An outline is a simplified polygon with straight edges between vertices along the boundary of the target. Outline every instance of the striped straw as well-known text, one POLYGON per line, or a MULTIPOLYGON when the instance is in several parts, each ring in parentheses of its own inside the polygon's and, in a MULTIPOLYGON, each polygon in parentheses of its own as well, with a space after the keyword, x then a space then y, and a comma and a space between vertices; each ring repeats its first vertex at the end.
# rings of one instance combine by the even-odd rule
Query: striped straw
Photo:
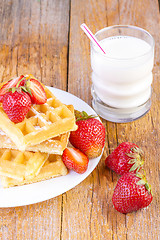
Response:
POLYGON ((105 55, 106 53, 100 45, 99 41, 97 39, 87 26, 84 22, 83 24, 80 25, 82 26, 80 26, 83 31, 84 31, 91 41, 95 44, 96 42, 96 44, 101 50, 105 55))

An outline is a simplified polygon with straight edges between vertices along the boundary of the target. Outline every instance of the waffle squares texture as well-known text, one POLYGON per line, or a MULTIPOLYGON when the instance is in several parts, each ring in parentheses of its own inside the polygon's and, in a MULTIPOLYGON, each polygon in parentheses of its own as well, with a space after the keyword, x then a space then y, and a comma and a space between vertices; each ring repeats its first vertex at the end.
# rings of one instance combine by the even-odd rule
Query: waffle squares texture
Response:
MULTIPOLYGON (((47 140, 41 143, 31 146, 27 146, 26 150, 28 151, 39 152, 43 152, 51 154, 55 154, 62 155, 63 151, 67 146, 70 133, 71 132, 68 132, 47 140)), ((1 130, 0 131, 0 148, 3 148, 14 149, 18 150, 17 146, 14 143, 6 134, 6 133, 1 130)), ((74 110, 73 105, 67 105, 67 107, 73 114, 74 112, 74 110)))
POLYGON ((67 106, 57 99, 48 88, 44 87, 47 97, 47 102, 42 105, 32 105, 24 121, 14 124, 8 117, 0 105, 0 128, 12 141, 16 145, 17 149, 21 151, 25 151, 29 147, 39 144, 47 140, 65 133, 76 130, 77 126, 75 123, 75 117, 73 113, 67 107, 67 106))
MULTIPOLYGON (((26 151, 41 152, 52 154, 56 154, 61 155, 63 154, 63 150, 67 147, 68 141, 68 140, 70 133, 68 132, 69 133, 62 134, 58 136, 47 140, 39 144, 35 144, 37 145, 27 147, 26 151)), ((0 148, 3 148, 19 150, 18 149, 17 147, 4 132, 0 130, 0 148)))
POLYGON ((49 179, 54 177, 66 175, 68 171, 64 164, 60 155, 52 154, 40 153, 36 153, 25 151, 24 153, 16 150, 4 149, 0 149, 0 170, 1 182, 4 188, 20 185, 21 185, 38 182, 40 181, 49 179))

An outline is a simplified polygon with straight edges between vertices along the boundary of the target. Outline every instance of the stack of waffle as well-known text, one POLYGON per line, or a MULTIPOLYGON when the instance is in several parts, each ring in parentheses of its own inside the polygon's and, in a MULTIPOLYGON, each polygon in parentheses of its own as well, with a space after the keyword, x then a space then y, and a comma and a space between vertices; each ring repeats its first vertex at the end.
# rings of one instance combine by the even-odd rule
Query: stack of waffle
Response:
POLYGON ((47 102, 42 105, 32 105, 24 121, 14 124, 8 117, 0 105, 0 175, 2 187, 8 187, 26 184, 44 180, 59 176, 66 175, 68 172, 62 160, 62 154, 68 143, 69 133, 77 129, 77 127, 75 123, 74 110, 72 105, 66 106, 57 99, 48 88, 44 87, 47 97, 47 102))

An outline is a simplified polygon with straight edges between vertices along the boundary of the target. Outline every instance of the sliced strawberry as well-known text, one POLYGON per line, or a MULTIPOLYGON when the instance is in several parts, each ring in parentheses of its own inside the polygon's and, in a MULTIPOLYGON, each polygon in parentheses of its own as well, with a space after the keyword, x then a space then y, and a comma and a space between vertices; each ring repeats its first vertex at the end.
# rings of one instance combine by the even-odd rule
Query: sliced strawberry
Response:
POLYGON ((89 160, 87 156, 78 149, 74 148, 69 148, 69 147, 65 149, 63 153, 62 158, 64 163, 68 169, 73 169, 75 172, 80 173, 84 173, 87 169, 88 168, 88 164, 89 160))
POLYGON ((15 86, 22 87, 20 86, 25 86, 26 80, 26 79, 22 74, 19 78, 19 81, 17 85, 15 86))
POLYGON ((18 77, 10 80, 6 83, 4 84, 0 90, 0 102, 4 101, 3 100, 3 96, 9 89, 17 86, 17 85, 19 81, 20 83, 19 86, 24 86, 25 82, 25 80, 23 80, 20 82, 20 80, 25 77, 22 75, 18 77))
POLYGON ((27 89, 30 95, 32 103, 37 104, 43 104, 47 101, 47 97, 45 91, 43 87, 39 81, 35 79, 29 79, 27 82, 27 89))
POLYGON ((3 100, 3 96, 5 95, 1 95, 0 97, 0 101, 2 104, 3 100))

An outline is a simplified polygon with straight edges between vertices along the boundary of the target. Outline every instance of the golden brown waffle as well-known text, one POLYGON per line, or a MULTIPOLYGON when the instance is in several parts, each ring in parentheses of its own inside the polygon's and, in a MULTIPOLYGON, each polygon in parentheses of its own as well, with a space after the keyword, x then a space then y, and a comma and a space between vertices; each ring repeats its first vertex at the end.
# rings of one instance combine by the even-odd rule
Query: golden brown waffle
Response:
POLYGON ((29 179, 31 179, 38 174, 41 168, 47 159, 48 158, 48 154, 44 153, 36 153, 25 151, 27 152, 21 152, 16 150, 4 149, 0 149, 0 175, 3 176, 12 178, 18 181, 23 181, 29 179))
MULTIPOLYGON (((70 133, 68 132, 69 133, 62 134, 56 137, 50 139, 43 142, 42 143, 27 147, 27 151, 39 152, 43 152, 51 154, 55 154, 62 155, 63 151, 67 146, 70 133)), ((17 147, 9 138, 1 129, 0 131, 0 148, 6 148, 13 149, 17 149, 17 147)), ((68 109, 72 112, 74 112, 74 109, 72 105, 67 105, 68 109)))
POLYGON ((76 130, 77 126, 75 123, 75 117, 73 113, 67 108, 67 106, 60 102, 52 93, 48 88, 44 87, 46 92, 47 98, 47 103, 40 105, 33 105, 29 111, 24 121, 16 124, 11 121, 6 114, 0 105, 0 129, 13 141, 16 146, 20 151, 24 151, 28 147, 35 146, 33 145, 39 144, 47 140, 60 135, 61 134, 76 130))
MULTIPOLYGON (((18 186, 26 184, 33 183, 59 176, 66 175, 67 175, 68 171, 64 164, 62 160, 62 157, 58 155, 50 154, 52 155, 49 155, 43 166, 42 166, 37 174, 34 174, 34 176, 25 178, 23 180, 19 178, 20 179, 13 177, 12 178, 8 176, 3 174, 3 177, 1 174, 1 182, 3 186, 3 187, 7 188, 8 187, 18 186)), ((15 160, 10 160, 11 162, 15 162, 15 160)), ((10 151, 8 150, 4 150, 4 154, 6 151, 10 151)), ((14 152, 16 150, 11 150, 11 152, 14 152)), ((18 153, 21 154, 21 152, 18 153)), ((22 163, 21 163, 22 165, 24 164, 22 163)), ((17 150, 16 152, 18 152, 17 150)))
MULTIPOLYGON (((67 147, 69 135, 69 133, 67 133, 56 137, 52 138, 41 143, 33 146, 27 147, 26 151, 41 152, 52 154, 56 154, 61 155, 63 154, 63 150, 67 147)), ((17 150, 17 147, 9 138, 1 129, 0 132, 0 148, 14 149, 17 150)))

